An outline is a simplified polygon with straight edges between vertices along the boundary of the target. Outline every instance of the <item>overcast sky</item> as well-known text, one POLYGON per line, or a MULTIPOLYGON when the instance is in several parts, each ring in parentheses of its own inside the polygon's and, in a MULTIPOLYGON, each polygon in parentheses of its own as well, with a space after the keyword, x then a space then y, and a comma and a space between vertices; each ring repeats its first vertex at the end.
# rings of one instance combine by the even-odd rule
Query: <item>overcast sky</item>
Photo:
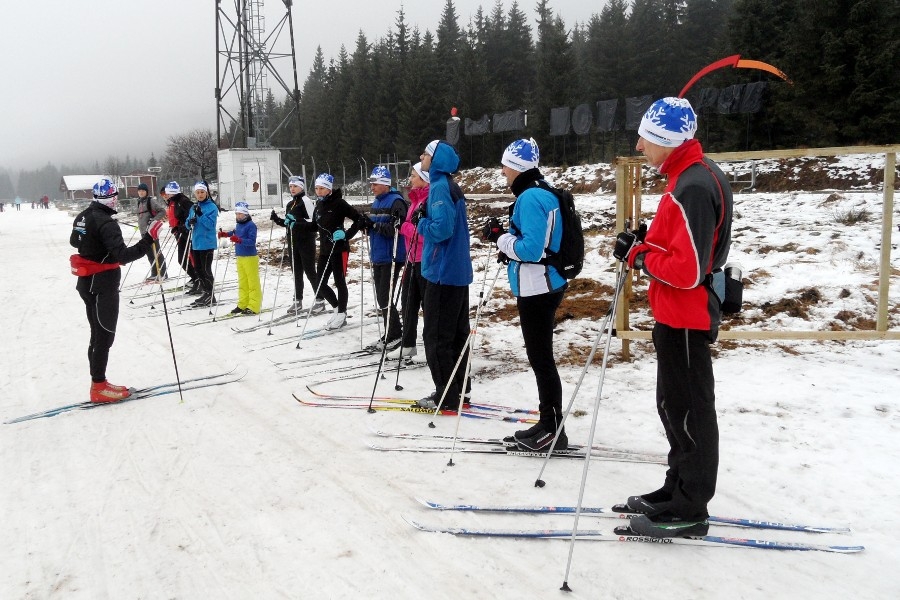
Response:
MULTIPOLYGON (((197 128, 216 128, 215 81, 215 16, 213 0, 20 0, 4 2, 0 40, 0 72, 5 80, 0 95, 0 113, 5 124, 0 142, 0 168, 36 169, 47 163, 91 165, 113 154, 147 159, 152 151, 159 157, 164 151, 168 136, 197 128)), ((372 41, 393 27, 402 0, 294 0, 293 12, 300 89, 309 71, 317 45, 321 45, 327 59, 336 56, 343 43, 351 52, 360 28, 372 41)), ((435 32, 445 0, 406 0, 404 8, 408 24, 435 32)), ((570 27, 601 11, 603 0, 550 0, 550 6, 570 27)), ((465 26, 480 4, 489 15, 495 0, 455 0, 461 26, 465 26)), ((282 0, 266 0, 267 25, 272 28, 285 12, 282 0)), ((535 0, 523 0, 518 4, 533 22, 535 0)), ((291 79, 289 63, 277 65, 284 78, 291 79)), ((279 100, 285 96, 279 89, 272 89, 279 100)), ((235 0, 223 0, 223 6, 233 6, 235 0)), ((502 0, 506 11, 512 0, 502 0)))

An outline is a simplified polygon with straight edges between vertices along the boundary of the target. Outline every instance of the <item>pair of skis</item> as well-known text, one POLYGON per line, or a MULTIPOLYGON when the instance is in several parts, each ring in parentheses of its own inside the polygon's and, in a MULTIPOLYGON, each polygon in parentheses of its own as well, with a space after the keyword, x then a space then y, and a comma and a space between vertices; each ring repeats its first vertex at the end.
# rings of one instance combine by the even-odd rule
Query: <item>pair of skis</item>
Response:
MULTIPOLYGON (((109 405, 120 404, 129 401, 152 397, 175 393, 179 392, 179 382, 171 382, 137 389, 128 397, 117 402, 101 403, 95 403, 88 401, 73 403, 15 418, 4 422, 4 424, 12 424, 42 418, 49 418, 65 412, 76 410, 87 410, 109 405)), ((183 391, 223 385, 241 380, 246 374, 246 370, 238 373, 236 367, 229 371, 182 380, 180 388, 183 391)))
MULTIPOLYGON (((814 551, 849 554, 864 551, 864 545, 837 545, 792 541, 778 541, 711 535, 682 538, 658 538, 634 534, 628 526, 619 526, 611 532, 598 529, 578 530, 575 537, 580 540, 627 542, 666 545, 682 545, 724 547, 738 547, 773 550, 814 551)), ((541 529, 535 528, 507 529, 452 527, 427 525, 404 516, 405 520, 415 528, 426 532, 451 534, 457 536, 534 539, 572 539, 572 529, 541 529)), ((577 508, 573 506, 518 506, 463 504, 444 504, 427 500, 417 500, 429 509, 443 511, 463 511, 493 513, 536 514, 574 514, 577 508)), ((846 534, 850 532, 849 528, 826 526, 810 525, 728 517, 709 517, 710 526, 723 526, 824 534, 846 534)), ((594 507, 582 507, 582 514, 620 519, 629 519, 636 515, 632 513, 618 513, 610 508, 594 507)))
MULTIPOLYGON (((517 448, 515 444, 500 438, 492 438, 460 436, 455 438, 455 448, 446 443, 454 441, 454 436, 426 433, 398 433, 373 430, 374 435, 384 438, 391 438, 415 441, 416 444, 401 446, 387 446, 369 443, 370 448, 377 451, 434 453, 455 452, 545 458, 546 452, 525 451, 517 448), (429 442, 424 446, 417 442, 429 442), (433 442, 444 443, 439 445, 433 442)), ((662 455, 597 444, 590 447, 590 455, 592 459, 622 462, 631 462, 653 464, 665 464, 667 459, 662 455)), ((554 458, 565 458, 584 459, 588 451, 584 446, 570 445, 566 450, 552 453, 554 458)), ((494 405, 494 409, 505 408, 494 405)))
MULTIPOLYGON (((359 397, 331 397, 316 399, 303 398, 294 393, 293 398, 303 405, 308 407, 359 410, 369 409, 369 403, 367 398, 359 397)), ((381 412, 406 412, 431 415, 436 414, 434 410, 417 407, 416 400, 376 397, 372 403, 371 409, 381 412)), ((469 418, 498 420, 516 423, 537 423, 536 419, 499 410, 482 408, 482 405, 473 405, 463 410, 462 416, 469 418)), ((457 416, 457 410, 440 410, 439 414, 445 416, 457 416)))

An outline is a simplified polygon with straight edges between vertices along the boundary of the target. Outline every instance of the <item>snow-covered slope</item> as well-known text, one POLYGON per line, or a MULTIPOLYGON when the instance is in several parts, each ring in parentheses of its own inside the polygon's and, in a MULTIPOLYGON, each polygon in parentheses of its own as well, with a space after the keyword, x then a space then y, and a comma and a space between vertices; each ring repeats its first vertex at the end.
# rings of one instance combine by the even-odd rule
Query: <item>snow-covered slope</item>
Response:
MULTIPOLYGON (((401 515, 440 525, 566 527, 572 518, 430 513, 413 499, 520 504, 575 504, 583 465, 573 460, 552 460, 543 473, 546 488, 533 487, 542 463, 536 459, 458 454, 411 454, 374 452, 364 444, 376 440, 369 429, 428 433, 429 415, 303 407, 290 394, 308 397, 304 385, 338 375, 320 364, 281 371, 272 362, 308 359, 360 347, 359 308, 349 327, 338 334, 262 348, 298 330, 291 324, 237 335, 230 327, 251 325, 255 317, 187 325, 206 316, 205 310, 169 314, 180 376, 189 377, 236 366, 248 372, 240 383, 154 398, 0 427, 0 598, 485 598, 558 597, 567 564, 568 542, 454 538, 412 530, 401 515)), ((727 345, 715 360, 721 444, 720 484, 710 510, 721 515, 851 526, 852 536, 721 530, 722 535, 866 545, 865 553, 852 555, 579 542, 568 579, 576 598, 894 598, 900 589, 890 565, 900 564, 900 520, 896 506, 900 452, 900 342, 776 342, 727 345)), ((872 317, 881 198, 875 192, 830 198, 828 193, 740 195, 736 209, 734 257, 746 266, 748 312, 733 327, 825 330, 872 317), (820 291, 804 317, 762 308, 810 288, 820 291), (850 207, 867 207, 875 219, 852 226, 841 225, 831 216, 850 207)), ((2 361, 0 365, 0 421, 87 398, 87 322, 68 267, 70 216, 57 210, 0 213, 2 361)), ((612 355, 597 412, 597 442, 651 452, 664 452, 667 446, 654 408, 655 360, 648 344, 635 343, 635 360, 627 363, 612 355)), ((502 272, 481 328, 475 364, 474 399, 534 409, 536 393, 515 318, 505 318, 509 290, 502 272)), ((143 386, 175 378, 166 322, 158 308, 132 308, 149 300, 126 288, 108 374, 112 382, 143 386)), ((596 461, 590 467, 584 503, 606 506, 660 485, 664 466, 596 461)), ((561 321, 555 344, 559 356, 584 355, 597 335, 602 309, 593 316, 561 321)), ((594 413, 598 366, 586 376, 567 430, 572 441, 585 441, 594 413)), ((609 286, 614 278, 607 235, 591 236, 593 247, 584 276, 609 286)), ((463 418, 461 435, 506 436, 519 425, 463 418)), ((415 398, 431 392, 426 368, 400 373, 403 395, 415 398)), ((320 389, 368 396, 376 381, 372 375, 319 385, 320 389)), ((277 281, 280 305, 290 299, 290 279, 269 268, 264 306, 270 306, 277 281)), ((493 278, 497 266, 477 247, 473 307, 485 276, 493 278)), ((578 205, 602 217, 615 205, 611 196, 583 196, 578 205)), ((562 367, 566 402, 575 387, 581 364, 572 358, 562 367)), ((360 302, 359 267, 351 264, 351 306, 360 302)), ((435 432, 453 435, 457 422, 440 416, 435 432)), ((218 317, 234 307, 235 290, 225 290, 218 317)), ((143 279, 147 263, 137 261, 125 284, 143 279)), ((613 522, 583 517, 581 528, 611 527, 613 522)), ((394 395, 392 374, 377 385, 379 395, 394 395)), ((261 250, 269 238, 269 222, 259 214, 261 250)), ((222 252, 216 278, 235 272, 222 252)), ((894 277, 892 327, 897 329, 898 282, 894 277)), ((379 334, 372 324, 361 332, 365 344, 379 334)), ((651 323, 645 313, 631 319, 641 328, 651 323)), ((366 285, 364 307, 371 309, 371 288, 366 285)))

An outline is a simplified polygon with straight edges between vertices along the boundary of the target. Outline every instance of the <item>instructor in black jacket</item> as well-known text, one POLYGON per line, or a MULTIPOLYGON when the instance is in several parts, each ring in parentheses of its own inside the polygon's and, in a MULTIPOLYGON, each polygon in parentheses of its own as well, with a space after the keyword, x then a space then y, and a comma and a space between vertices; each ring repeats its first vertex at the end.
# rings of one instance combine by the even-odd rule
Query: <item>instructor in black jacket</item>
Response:
POLYGON ((105 176, 93 188, 94 201, 75 218, 69 243, 79 251, 70 258, 72 273, 78 277, 76 288, 85 304, 91 332, 88 354, 92 382, 90 390, 90 401, 98 403, 117 402, 130 396, 133 392, 129 387, 112 385, 106 381, 106 372, 109 350, 114 341, 119 309, 119 287, 121 276, 120 265, 139 259, 151 249, 163 225, 162 221, 154 221, 140 240, 130 248, 125 245, 119 224, 111 216, 116 213, 118 192, 115 184, 105 176))

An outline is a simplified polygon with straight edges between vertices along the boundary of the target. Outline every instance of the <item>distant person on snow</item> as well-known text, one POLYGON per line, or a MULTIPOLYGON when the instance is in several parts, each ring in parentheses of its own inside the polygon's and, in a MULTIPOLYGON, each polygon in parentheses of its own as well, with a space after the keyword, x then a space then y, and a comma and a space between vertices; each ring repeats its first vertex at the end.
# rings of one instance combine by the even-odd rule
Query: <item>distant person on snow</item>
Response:
MULTIPOLYGON (((315 226, 311 220, 316 206, 313 200, 305 196, 305 180, 297 175, 289 178, 289 188, 292 198, 285 207, 285 216, 282 220, 273 209, 270 218, 274 223, 287 229, 286 235, 288 251, 290 252, 295 291, 293 304, 286 314, 297 316, 302 309, 302 301, 304 286, 303 278, 304 274, 315 292, 316 280, 316 243, 315 226)), ((320 298, 316 298, 314 308, 316 315, 324 311, 324 301, 320 298)))
POLYGON ((16 210, 19 211, 21 210, 22 199, 21 198, 17 196, 14 201, 15 207, 16 205, 16 210))
MULTIPOLYGON (((151 222, 155 220, 163 221, 166 215, 165 207, 158 203, 157 199, 149 195, 149 188, 147 184, 141 182, 137 187, 137 216, 138 228, 141 235, 145 234, 151 222)), ((165 260, 158 244, 154 243, 152 247, 148 250, 147 257, 151 265, 151 276, 146 282, 154 283, 167 278, 165 260)))
POLYGON ((722 270, 730 249, 733 200, 729 180, 712 160, 705 157, 700 143, 693 139, 697 128, 697 118, 688 100, 668 96, 653 103, 641 119, 636 149, 669 180, 647 233, 625 231, 618 234, 613 256, 650 276, 648 296, 655 323, 651 337, 657 354, 656 406, 670 446, 666 476, 661 489, 627 499, 625 509, 645 514, 630 520, 630 527, 636 534, 659 538, 707 535, 708 504, 716 490, 719 439, 715 403, 714 377, 709 346, 717 337, 725 284, 722 270))
MULTIPOLYGON (((557 429, 562 421, 562 387, 553 352, 553 339, 556 313, 568 285, 553 264, 540 264, 547 256, 547 251, 558 252, 562 241, 562 219, 559 201, 554 193, 547 188, 539 168, 539 148, 534 139, 521 139, 510 143, 501 157, 502 173, 516 198, 512 210, 507 233, 496 218, 489 219, 483 230, 483 237, 497 244, 502 258, 508 262, 507 272, 511 290, 516 299, 526 354, 536 380, 540 415, 539 422, 529 429, 518 431, 507 439, 527 451, 549 452, 557 429)), ((568 449, 567 436, 563 429, 553 449, 559 451, 568 449)))
POLYGON ((187 219, 193 206, 189 198, 183 194, 180 186, 176 181, 172 181, 160 190, 160 196, 166 200, 166 211, 168 222, 177 243, 177 250, 179 263, 183 271, 187 272, 188 280, 184 290, 187 295, 201 295, 200 284, 190 251, 190 234, 186 224, 187 219))
POLYGON ((199 298, 192 303, 193 307, 210 306, 216 303, 214 295, 214 280, 213 265, 214 251, 217 245, 217 234, 216 227, 218 216, 218 208, 209 196, 208 185, 204 180, 194 184, 193 192, 197 202, 191 207, 186 222, 186 226, 191 232, 191 253, 202 293, 199 298))
POLYGON ((219 238, 229 238, 235 245, 236 266, 238 278, 238 305, 230 313, 249 315, 259 314, 262 303, 262 291, 259 278, 259 259, 256 246, 257 234, 257 227, 250 216, 249 205, 245 202, 236 202, 234 209, 236 224, 235 229, 229 232, 221 231, 217 234, 219 238))
POLYGON ((90 390, 90 401, 96 403, 115 402, 129 397, 134 390, 108 383, 106 373, 109 351, 114 341, 119 309, 119 287, 121 276, 120 265, 134 261, 144 256, 158 236, 163 223, 156 220, 137 243, 130 247, 126 247, 119 224, 112 217, 116 212, 118 194, 117 187, 109 178, 103 177, 93 188, 94 201, 75 218, 69 243, 79 251, 70 257, 72 273, 78 277, 76 288, 85 305, 91 332, 88 354, 92 382, 90 390))

